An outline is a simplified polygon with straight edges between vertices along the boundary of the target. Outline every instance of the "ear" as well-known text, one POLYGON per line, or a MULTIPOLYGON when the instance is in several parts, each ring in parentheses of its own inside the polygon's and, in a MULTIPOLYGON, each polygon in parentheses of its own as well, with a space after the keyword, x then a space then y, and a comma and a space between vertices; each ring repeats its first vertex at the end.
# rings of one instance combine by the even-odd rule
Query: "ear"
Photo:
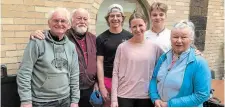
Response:
POLYGON ((50 29, 50 18, 48 21, 48 26, 50 29))
POLYGON ((132 30, 130 25, 129 28, 129 30, 132 34, 132 30))

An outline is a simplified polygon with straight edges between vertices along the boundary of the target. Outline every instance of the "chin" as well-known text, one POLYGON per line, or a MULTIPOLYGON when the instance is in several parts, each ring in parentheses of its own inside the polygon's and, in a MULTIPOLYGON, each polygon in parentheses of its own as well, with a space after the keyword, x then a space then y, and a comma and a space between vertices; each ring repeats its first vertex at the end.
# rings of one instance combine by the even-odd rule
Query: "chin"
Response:
POLYGON ((144 34, 135 34, 135 36, 140 37, 144 36, 142 35, 144 34))
POLYGON ((119 23, 113 24, 115 23, 110 24, 113 26, 111 27, 117 27, 121 25, 119 23))

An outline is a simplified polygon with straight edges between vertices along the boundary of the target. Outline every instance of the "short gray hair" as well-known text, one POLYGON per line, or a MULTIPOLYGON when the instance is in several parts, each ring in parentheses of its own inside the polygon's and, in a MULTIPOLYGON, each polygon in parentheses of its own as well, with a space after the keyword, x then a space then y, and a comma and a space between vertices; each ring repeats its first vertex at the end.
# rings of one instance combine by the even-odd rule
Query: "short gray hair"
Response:
POLYGON ((176 23, 173 27, 173 29, 182 29, 186 28, 190 29, 191 33, 191 40, 194 41, 195 37, 195 28, 194 24, 190 21, 184 20, 179 21, 181 22, 176 23))
POLYGON ((48 13, 48 20, 50 20, 55 12, 61 12, 65 13, 66 17, 66 19, 67 19, 69 24, 71 24, 70 19, 70 13, 66 8, 58 7, 48 13))
POLYGON ((86 11, 88 14, 88 21, 90 18, 89 12, 85 9, 83 8, 76 8, 78 9, 74 9, 71 14, 71 23, 73 21, 73 17, 76 12, 79 11, 86 11))

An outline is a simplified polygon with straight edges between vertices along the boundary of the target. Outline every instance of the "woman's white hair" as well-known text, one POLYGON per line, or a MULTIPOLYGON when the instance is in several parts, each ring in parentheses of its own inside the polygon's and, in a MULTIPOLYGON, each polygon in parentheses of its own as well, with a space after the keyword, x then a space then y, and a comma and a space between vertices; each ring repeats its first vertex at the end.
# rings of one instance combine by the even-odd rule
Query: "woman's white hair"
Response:
POLYGON ((176 23, 173 27, 173 29, 181 29, 188 28, 189 29, 191 33, 191 37, 190 37, 193 42, 195 38, 195 28, 194 24, 190 21, 184 20, 179 21, 181 22, 176 23))
POLYGON ((48 13, 48 20, 50 20, 55 12, 60 12, 65 13, 65 16, 68 21, 69 24, 71 24, 70 19, 70 13, 66 8, 58 7, 48 13))

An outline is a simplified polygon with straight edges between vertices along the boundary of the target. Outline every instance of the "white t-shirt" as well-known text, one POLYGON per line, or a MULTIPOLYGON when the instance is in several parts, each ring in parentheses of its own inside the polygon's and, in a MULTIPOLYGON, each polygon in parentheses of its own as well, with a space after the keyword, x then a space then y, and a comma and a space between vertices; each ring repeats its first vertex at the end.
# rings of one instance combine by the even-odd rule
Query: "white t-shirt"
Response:
POLYGON ((171 30, 170 30, 166 28, 164 30, 159 33, 156 33, 151 30, 146 31, 144 35, 145 35, 145 39, 149 40, 153 40, 151 41, 156 44, 165 52, 169 51, 171 48, 171 39, 170 41, 171 30))

